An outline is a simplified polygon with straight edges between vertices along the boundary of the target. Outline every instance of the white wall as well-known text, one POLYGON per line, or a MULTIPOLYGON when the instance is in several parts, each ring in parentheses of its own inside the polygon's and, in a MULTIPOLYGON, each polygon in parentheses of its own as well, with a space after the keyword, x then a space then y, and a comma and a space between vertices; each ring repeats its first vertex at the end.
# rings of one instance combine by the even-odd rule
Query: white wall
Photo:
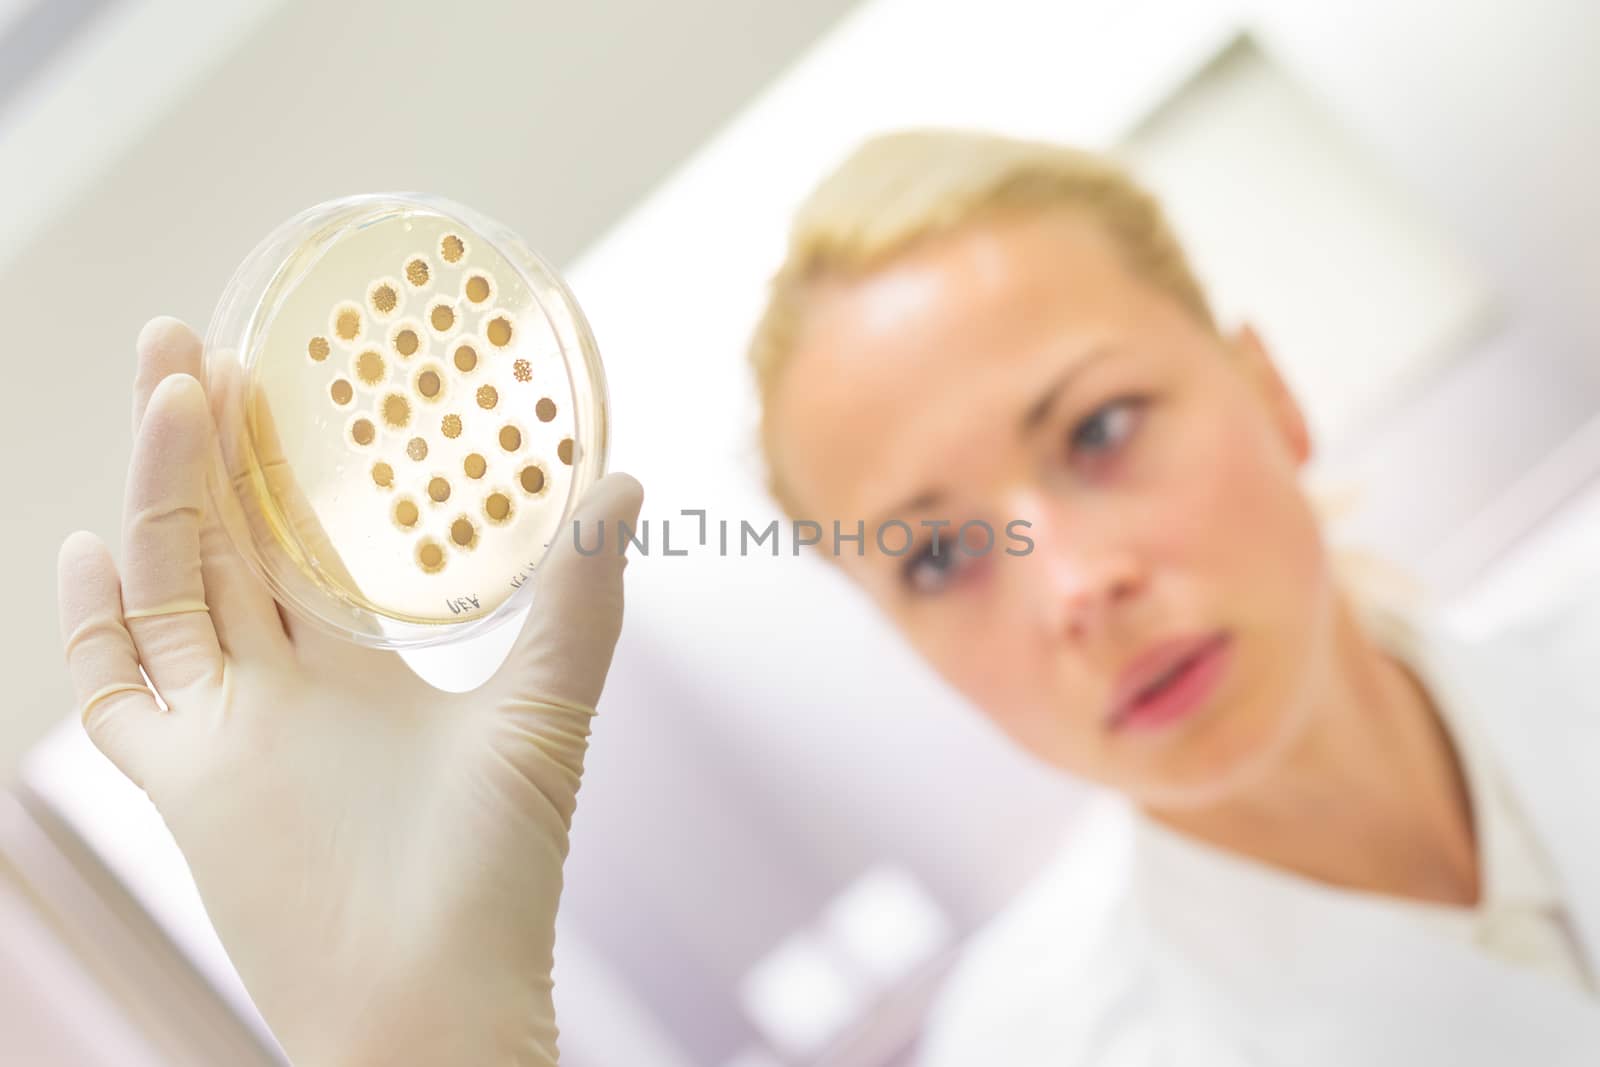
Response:
POLYGON ((0 865, 0 1052, 10 1064, 49 1064, 55 1067, 159 1067, 164 1061, 133 1024, 42 921, 30 903, 0 865))

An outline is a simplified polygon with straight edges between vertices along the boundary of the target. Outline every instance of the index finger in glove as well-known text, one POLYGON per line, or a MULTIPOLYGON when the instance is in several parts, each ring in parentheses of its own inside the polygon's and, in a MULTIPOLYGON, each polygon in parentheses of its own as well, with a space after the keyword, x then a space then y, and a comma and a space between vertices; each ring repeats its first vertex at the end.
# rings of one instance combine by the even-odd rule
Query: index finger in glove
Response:
MULTIPOLYGON (((237 365, 227 361, 218 361, 212 382, 213 402, 218 420, 249 427, 249 431, 224 442, 223 457, 229 476, 236 486, 279 512, 271 518, 293 539, 293 550, 315 560, 317 567, 333 575, 340 583, 349 584, 350 576, 317 519, 316 512, 299 485, 279 435, 269 399, 263 391, 249 387, 237 365)), ((259 546, 282 545, 281 539, 273 536, 268 517, 258 509, 247 517, 259 546)))
MULTIPOLYGON (((262 553, 275 555, 279 570, 290 582, 302 580, 295 576, 318 573, 336 585, 352 591, 359 588, 325 530, 314 505, 299 482, 280 435, 268 395, 261 389, 249 387, 236 363, 221 360, 212 381, 213 402, 219 418, 250 429, 224 442, 223 457, 228 476, 243 495, 256 500, 256 506, 240 516, 252 541, 262 553)), ((302 660, 351 662, 365 659, 387 667, 388 660, 371 658, 366 650, 285 613, 282 624, 302 660)))
MULTIPOLYGON (((222 492, 209 495, 209 508, 201 523, 199 539, 202 578, 218 639, 227 654, 251 657, 273 654, 288 647, 282 624, 269 589, 253 575, 229 538, 243 536, 242 511, 232 493, 222 492)), ((186 374, 201 380, 204 370, 202 341, 189 327, 178 319, 162 315, 149 321, 141 331, 136 344, 137 359, 133 392, 133 430, 137 438, 153 394, 160 384, 173 374, 186 374)), ((215 475, 215 459, 210 462, 215 475)))
POLYGON ((212 438, 204 394, 197 380, 186 374, 173 374, 155 388, 136 440, 125 499, 123 588, 124 616, 146 671, 162 694, 206 679, 220 680, 224 658, 207 607, 198 540, 206 498, 206 467, 212 438))

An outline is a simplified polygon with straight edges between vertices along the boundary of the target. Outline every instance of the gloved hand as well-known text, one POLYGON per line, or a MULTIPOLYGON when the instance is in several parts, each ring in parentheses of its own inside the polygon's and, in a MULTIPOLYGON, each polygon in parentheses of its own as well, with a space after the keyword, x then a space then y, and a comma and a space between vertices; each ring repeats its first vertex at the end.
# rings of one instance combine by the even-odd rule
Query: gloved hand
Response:
MULTIPOLYGON (((225 538, 205 488, 216 441, 206 398, 198 383, 201 343, 181 322, 157 319, 141 333, 135 403, 136 437, 126 496, 121 574, 103 543, 89 533, 72 534, 60 551, 60 605, 68 665, 92 740, 153 800, 187 859, 209 916, 262 1015, 295 1065, 556 1064, 551 974, 555 915, 589 728, 621 625, 623 556, 613 549, 581 556, 565 531, 537 575, 537 603, 502 670, 482 688, 462 695, 437 691, 416 677, 396 654, 359 647, 286 618, 225 538), (140 675, 141 666, 170 710, 162 712, 140 675)), ((613 473, 589 490, 577 516, 587 529, 637 517, 643 492, 631 477, 613 473)))

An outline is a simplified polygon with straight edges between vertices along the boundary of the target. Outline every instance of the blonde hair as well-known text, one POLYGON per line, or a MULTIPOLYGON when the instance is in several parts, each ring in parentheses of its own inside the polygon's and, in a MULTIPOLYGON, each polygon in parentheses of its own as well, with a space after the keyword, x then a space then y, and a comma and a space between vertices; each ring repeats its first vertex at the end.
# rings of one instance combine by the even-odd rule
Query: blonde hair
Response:
POLYGON ((785 260, 770 281, 768 299, 747 352, 761 404, 760 442, 769 492, 790 515, 797 510, 776 463, 771 430, 772 404, 803 322, 807 292, 819 279, 862 276, 919 242, 994 214, 1072 206, 1086 211, 1112 235, 1132 271, 1169 294, 1210 329, 1216 329, 1210 306, 1157 200, 1109 158, 1070 147, 967 130, 927 128, 887 133, 866 141, 812 191, 793 218, 785 260))
MULTIPOLYGON (((748 359, 755 376, 761 411, 759 433, 768 491, 791 517, 798 511, 777 466, 771 431, 772 405, 804 318, 807 290, 819 280, 865 275, 919 242, 995 214, 1066 207, 1083 210, 1108 230, 1132 271, 1176 300, 1209 330, 1218 330, 1211 307, 1158 200, 1111 158, 1066 146, 961 129, 923 128, 883 134, 864 142, 816 187, 799 208, 792 223, 785 259, 770 281, 768 299, 749 346, 748 359)), ((1340 584, 1362 611, 1384 603, 1412 607, 1427 596, 1416 578, 1377 554, 1338 545, 1330 551, 1340 584)), ((1352 498, 1312 490, 1310 502, 1325 524, 1352 508, 1352 498)))

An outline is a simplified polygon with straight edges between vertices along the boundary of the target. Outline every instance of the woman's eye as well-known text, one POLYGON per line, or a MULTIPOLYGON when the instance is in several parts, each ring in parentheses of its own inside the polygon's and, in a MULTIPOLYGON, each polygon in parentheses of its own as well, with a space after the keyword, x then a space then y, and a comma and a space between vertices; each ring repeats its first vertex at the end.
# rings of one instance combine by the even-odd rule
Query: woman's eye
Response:
POLYGON ((953 579, 960 569, 960 550, 947 538, 939 538, 936 543, 934 538, 906 558, 902 573, 907 586, 915 593, 929 595, 943 591, 953 579))
POLYGON ((1077 424, 1070 435, 1072 453, 1095 456, 1116 451, 1132 433, 1138 418, 1139 401, 1134 398, 1124 398, 1106 403, 1077 424))

